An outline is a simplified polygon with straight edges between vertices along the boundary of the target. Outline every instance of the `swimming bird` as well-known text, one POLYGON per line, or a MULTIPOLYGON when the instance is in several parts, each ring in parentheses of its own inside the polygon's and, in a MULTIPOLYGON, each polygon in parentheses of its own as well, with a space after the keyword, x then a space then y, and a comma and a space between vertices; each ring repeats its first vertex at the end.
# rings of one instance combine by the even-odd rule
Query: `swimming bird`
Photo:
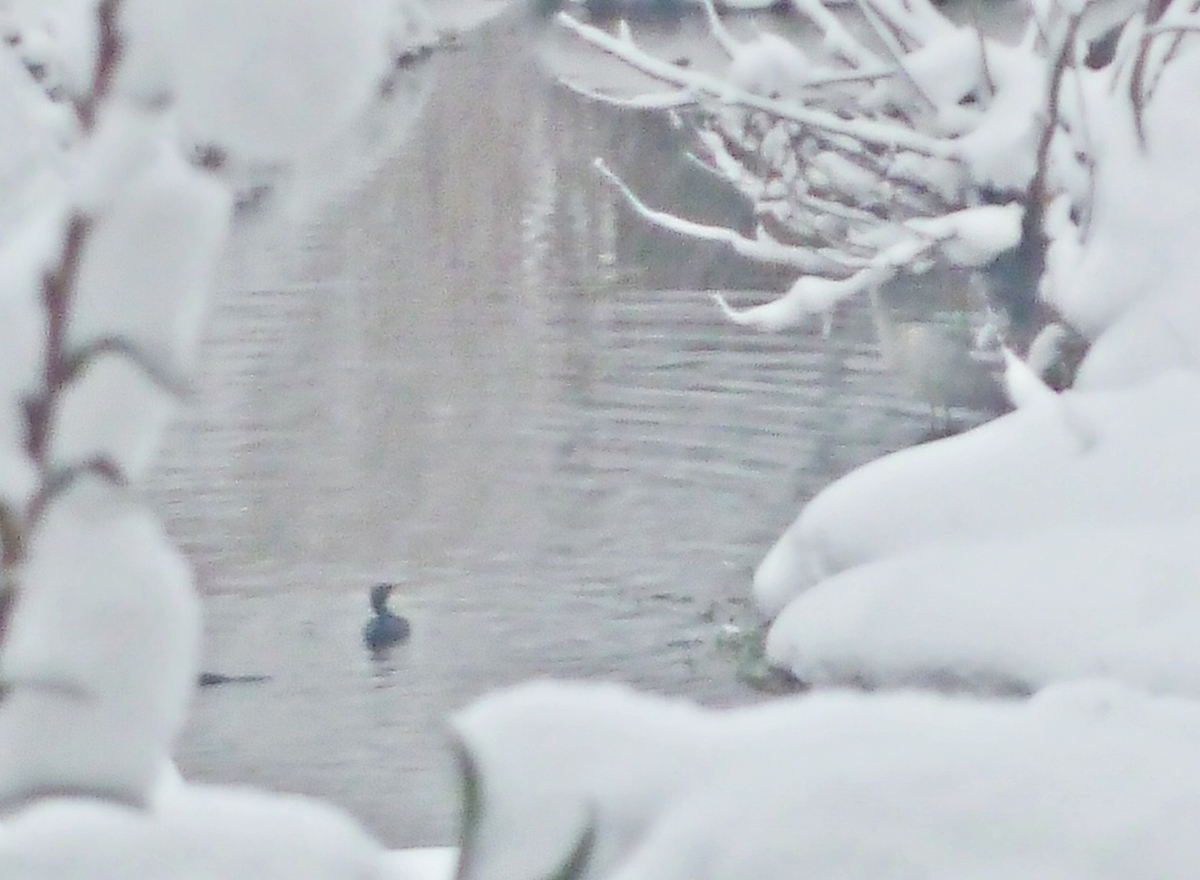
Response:
POLYGON ((389 583, 378 583, 371 589, 370 602, 374 615, 365 625, 363 631, 364 644, 373 651, 380 651, 407 639, 412 629, 407 619, 392 612, 387 603, 389 596, 396 585, 389 583))

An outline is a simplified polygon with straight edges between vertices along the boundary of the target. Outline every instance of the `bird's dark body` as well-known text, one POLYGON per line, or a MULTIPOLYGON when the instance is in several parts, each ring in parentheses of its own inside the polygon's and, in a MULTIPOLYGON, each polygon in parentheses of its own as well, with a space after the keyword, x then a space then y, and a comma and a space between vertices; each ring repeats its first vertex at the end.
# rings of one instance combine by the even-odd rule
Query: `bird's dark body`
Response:
POLYGON ((365 625, 363 631, 363 643, 373 651, 379 651, 404 641, 409 637, 411 630, 408 620, 392 612, 387 605, 387 599, 395 585, 385 583, 381 583, 372 588, 370 602, 374 615, 365 625))

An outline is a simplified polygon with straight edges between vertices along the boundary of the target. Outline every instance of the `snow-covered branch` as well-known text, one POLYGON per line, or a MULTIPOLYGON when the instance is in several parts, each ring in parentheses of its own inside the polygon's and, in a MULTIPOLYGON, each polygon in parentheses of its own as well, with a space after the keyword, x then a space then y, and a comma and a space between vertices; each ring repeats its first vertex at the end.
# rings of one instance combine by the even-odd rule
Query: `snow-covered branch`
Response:
MULTIPOLYGON (((847 12, 815 0, 797 0, 795 7, 817 30, 821 42, 807 49, 768 31, 740 40, 728 31, 710 0, 704 2, 711 37, 730 59, 723 70, 704 71, 672 64, 639 47, 626 26, 616 36, 560 13, 558 21, 583 41, 672 88, 664 93, 606 99, 625 106, 671 107, 693 125, 698 159, 748 197, 762 222, 754 240, 647 208, 611 171, 605 171, 634 209, 652 223, 685 234, 729 243, 741 253, 775 261, 784 253, 804 275, 770 312, 725 310, 730 316, 763 327, 782 328, 882 282, 897 271, 926 269, 931 262, 982 269, 1008 251, 1028 265, 1013 304, 1033 302, 1045 252, 1044 210, 1069 188, 1076 218, 1087 216, 1092 144, 1087 140, 1087 113, 1079 101, 1062 95, 1069 76, 1079 81, 1088 43, 1139 11, 1136 4, 1038 0, 1021 41, 1013 46, 985 33, 976 22, 956 25, 926 0, 857 0, 857 16, 865 22, 871 39, 854 37, 846 26, 847 12), (929 222, 939 227, 932 246, 929 222)), ((1192 25, 1191 18, 1166 15, 1149 32, 1192 25)))

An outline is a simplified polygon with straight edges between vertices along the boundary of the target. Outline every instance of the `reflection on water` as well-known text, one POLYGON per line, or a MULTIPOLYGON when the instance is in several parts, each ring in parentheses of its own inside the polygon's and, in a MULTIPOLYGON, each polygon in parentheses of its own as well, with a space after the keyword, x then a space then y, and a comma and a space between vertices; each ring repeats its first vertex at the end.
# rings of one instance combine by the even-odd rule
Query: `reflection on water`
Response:
POLYGON ((178 756, 191 778, 255 783, 326 796, 348 807, 391 845, 446 843, 454 838, 456 783, 451 777, 444 728, 445 716, 485 690, 538 675, 603 677, 723 705, 755 699, 718 645, 721 624, 753 618, 744 601, 753 566, 805 497, 850 467, 922 435, 926 415, 881 368, 869 317, 860 308, 844 311, 828 343, 809 333, 758 335, 723 322, 701 287, 772 282, 718 250, 651 234, 623 211, 588 166, 603 153, 652 201, 668 205, 682 187, 696 205, 738 223, 738 206, 681 172, 673 133, 658 120, 589 106, 547 82, 524 37, 496 24, 460 52, 433 59, 433 94, 414 135, 370 181, 307 226, 248 221, 231 248, 212 320, 197 405, 172 435, 155 483, 154 498, 175 537, 195 562, 208 613, 207 669, 269 674, 270 681, 200 692, 178 756), (394 602, 414 622, 411 641, 376 661, 360 645, 369 587, 378 579, 402 583, 394 602))

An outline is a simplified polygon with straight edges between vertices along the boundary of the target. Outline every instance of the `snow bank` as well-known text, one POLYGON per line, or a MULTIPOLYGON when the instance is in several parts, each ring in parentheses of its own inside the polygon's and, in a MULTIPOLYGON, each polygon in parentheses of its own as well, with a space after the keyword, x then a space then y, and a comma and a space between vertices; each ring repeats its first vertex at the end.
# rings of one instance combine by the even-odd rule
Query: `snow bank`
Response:
POLYGON ((817 494, 767 554, 754 575, 755 597, 761 610, 771 618, 809 586, 849 568, 933 543, 976 540, 1040 530, 1054 525, 1132 523, 1200 514, 1200 461, 1194 453, 1200 440, 1200 374, 1175 371, 1133 388, 1110 392, 1069 391, 1039 405, 1027 406, 961 435, 901 451, 859 468, 817 494))
POLYGON ((932 545, 851 569, 823 581, 790 604, 771 626, 766 653, 773 664, 817 685, 861 683, 884 688, 908 685, 1030 692, 1056 681, 1104 675, 1151 691, 1200 696, 1200 649, 1194 634, 1200 630, 1200 519, 1190 518, 1130 526, 1056 526, 1001 540, 932 545))
POLYGON ((0 875, 9 880, 146 880, 150 878, 251 878, 261 880, 384 880, 383 849, 344 812, 315 799, 238 788, 186 785, 152 812, 84 799, 44 799, 7 822, 0 840, 0 875))
POLYGON ((923 877, 1190 878, 1200 866, 1200 847, 1192 830, 1200 815, 1191 771, 1200 765, 1200 707, 1190 701, 1149 697, 1108 682, 1082 682, 1048 689, 1027 702, 981 701, 902 691, 881 696, 833 690, 733 711, 702 710, 608 685, 538 683, 493 695, 464 714, 474 738, 486 725, 491 743, 505 744, 484 754, 468 743, 481 795, 477 837, 467 836, 464 877, 527 878, 571 862, 581 877, 648 878, 834 878, 923 877))
POLYGON ((637 852, 612 876, 618 880, 722 880, 726 878, 876 880, 880 877, 1096 878, 1190 878, 1200 869, 1200 850, 1192 829, 1200 814, 1194 792, 1194 775, 1200 756, 1200 709, 1188 702, 1155 700, 1102 683, 1078 685, 1040 695, 1028 704, 955 701, 916 693, 881 696, 823 694, 797 702, 779 719, 781 737, 763 748, 751 743, 726 766, 698 768, 699 783, 665 811, 637 852))

